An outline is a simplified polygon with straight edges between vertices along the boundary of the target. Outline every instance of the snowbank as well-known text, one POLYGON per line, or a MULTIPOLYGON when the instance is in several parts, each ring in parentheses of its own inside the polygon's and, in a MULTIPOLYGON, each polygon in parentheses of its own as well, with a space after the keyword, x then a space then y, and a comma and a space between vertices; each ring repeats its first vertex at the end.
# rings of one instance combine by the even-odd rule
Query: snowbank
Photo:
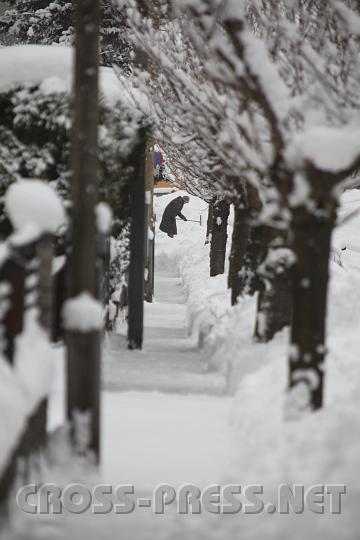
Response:
MULTIPOLYGON (((227 374, 229 392, 234 393, 234 404, 230 421, 233 427, 233 458, 230 466, 224 465, 224 483, 259 484, 264 485, 264 501, 277 504, 277 487, 283 483, 288 485, 301 484, 306 488, 318 484, 338 484, 346 486, 346 494, 342 497, 342 514, 316 514, 306 510, 299 514, 262 513, 254 515, 216 516, 204 515, 195 520, 186 519, 179 523, 178 538, 195 538, 207 540, 241 538, 245 540, 256 540, 261 537, 277 540, 302 540, 307 537, 322 540, 356 540, 360 534, 358 515, 360 496, 359 458, 360 454, 360 366, 359 362, 360 338, 358 315, 360 311, 360 241, 358 232, 360 228, 360 190, 352 190, 342 194, 339 215, 339 224, 354 211, 359 210, 359 214, 339 226, 334 234, 333 245, 338 251, 341 265, 332 262, 327 327, 329 352, 326 363, 326 392, 324 409, 294 422, 286 422, 284 416, 287 379, 288 329, 281 332, 270 344, 255 344, 252 339, 255 316, 255 299, 245 298, 234 309, 229 307, 224 278, 207 278, 208 251, 203 245, 204 231, 186 229, 187 223, 181 224, 179 238, 173 241, 158 235, 158 241, 162 242, 164 253, 161 264, 176 264, 187 288, 189 297, 189 312, 203 328, 209 321, 209 306, 214 305, 216 325, 211 324, 203 342, 209 354, 209 362, 227 374)), ((188 209, 198 212, 202 203, 192 198, 188 209)), ((170 200, 171 196, 163 196, 158 203, 159 211, 170 200)))
POLYGON ((172 269, 175 265, 181 276, 187 297, 188 309, 188 330, 193 336, 198 338, 200 346, 204 346, 204 341, 214 325, 226 312, 229 307, 230 297, 226 282, 226 274, 210 278, 209 273, 209 245, 205 245, 207 213, 208 209, 207 203, 197 197, 189 195, 190 201, 183 209, 184 215, 189 219, 197 220, 201 217, 201 226, 197 223, 177 221, 178 234, 173 240, 158 229, 163 211, 169 202, 176 197, 188 194, 180 190, 175 193, 160 196, 155 199, 156 211, 156 233, 157 257, 156 264, 163 270, 168 266, 172 269))

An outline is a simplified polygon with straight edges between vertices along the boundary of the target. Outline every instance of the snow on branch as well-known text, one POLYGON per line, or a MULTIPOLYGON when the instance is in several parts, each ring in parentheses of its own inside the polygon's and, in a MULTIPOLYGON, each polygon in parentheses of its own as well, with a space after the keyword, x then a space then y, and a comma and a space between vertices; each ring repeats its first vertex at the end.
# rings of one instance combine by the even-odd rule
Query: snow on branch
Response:
POLYGON ((290 167, 295 170, 302 168, 306 162, 311 162, 317 169, 334 173, 338 173, 353 167, 355 163, 360 157, 360 128, 348 127, 345 126, 340 128, 332 127, 313 127, 296 136, 287 149, 286 156, 290 167))
POLYGON ((356 36, 349 33, 349 9, 357 18, 358 10, 349 6, 345 9, 347 16, 338 17, 338 3, 321 0, 279 0, 258 1, 190 0, 176 2, 176 18, 162 20, 158 30, 138 9, 135 0, 130 0, 129 25, 134 47, 145 55, 151 69, 144 64, 128 80, 129 84, 146 97, 149 115, 155 128, 154 135, 168 157, 190 182, 206 184, 235 193, 243 181, 250 183, 264 194, 263 201, 271 200, 274 209, 279 202, 284 205, 293 191, 293 169, 307 160, 326 171, 344 175, 356 156, 356 135, 347 132, 350 119, 356 133, 359 115, 353 113, 360 108, 360 54, 356 36), (333 150, 340 136, 339 149, 347 148, 344 152, 333 150), (293 152, 298 162, 289 158, 293 152), (228 178, 238 178, 237 184, 228 178))

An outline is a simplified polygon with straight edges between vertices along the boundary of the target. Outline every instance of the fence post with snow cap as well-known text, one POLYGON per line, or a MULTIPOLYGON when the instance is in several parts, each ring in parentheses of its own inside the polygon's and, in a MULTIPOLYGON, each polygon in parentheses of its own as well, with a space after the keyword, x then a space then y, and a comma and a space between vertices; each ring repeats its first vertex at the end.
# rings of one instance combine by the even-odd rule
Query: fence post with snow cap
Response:
MULTIPOLYGON (((0 323, 1 351, 6 361, 12 366, 14 361, 15 339, 22 332, 23 327, 25 289, 25 270, 24 265, 19 262, 16 256, 14 261, 8 253, 4 262, 2 261, 0 272, 0 323)), ((13 441, 13 451, 7 458, 6 464, 0 472, 0 508, 2 511, 15 480, 17 467, 17 459, 21 445, 17 440, 13 441)))
MULTIPOLYGON (((46 429, 47 415, 47 396, 37 388, 28 380, 24 389, 23 378, 26 374, 24 360, 24 355, 31 355, 37 353, 21 345, 15 340, 27 331, 26 327, 30 320, 36 321, 45 333, 50 334, 51 306, 51 289, 52 239, 51 235, 45 235, 37 241, 32 241, 19 245, 13 246, 8 241, 8 254, 0 269, 1 343, 4 356, 14 370, 14 376, 18 381, 20 391, 32 394, 30 401, 26 398, 27 407, 24 411, 23 424, 22 429, 13 445, 13 451, 9 454, 5 467, 0 473, 0 505, 4 505, 16 479, 26 481, 32 465, 36 462, 38 453, 45 446, 47 435, 46 429), (20 458, 24 463, 19 471, 18 465, 20 458), (46 264, 44 255, 46 251, 48 263, 46 264)), ((36 376, 41 378, 44 374, 40 373, 36 376)), ((26 365, 31 365, 26 359, 26 365)))
MULTIPOLYGON (((1 335, 2 353, 10 368, 7 374, 8 392, 0 396, 2 400, 1 406, 12 413, 12 425, 0 425, 0 431, 6 429, 6 438, 2 434, 3 448, 3 458, 0 468, 0 503, 4 505, 16 478, 20 481, 26 481, 32 464, 37 462, 39 453, 46 442, 47 397, 50 390, 53 365, 50 346, 50 330, 52 315, 52 287, 53 236, 58 227, 66 222, 65 212, 61 202, 56 193, 47 183, 35 180, 25 180, 12 183, 5 194, 5 209, 14 230, 3 246, 3 258, 0 264, 1 335), (24 465, 19 469, 19 457, 24 465)), ((0 369, 4 370, 6 375, 5 363, 1 362, 0 369)))
POLYGON ((66 333, 67 357, 67 417, 69 422, 72 445, 75 453, 95 458, 96 463, 100 460, 100 370, 101 351, 102 307, 98 299, 97 248, 97 232, 96 207, 98 200, 99 165, 98 156, 99 94, 100 0, 83 0, 76 3, 76 20, 73 135, 72 156, 73 173, 72 178, 71 248, 68 277, 68 290, 69 298, 64 306, 66 333))

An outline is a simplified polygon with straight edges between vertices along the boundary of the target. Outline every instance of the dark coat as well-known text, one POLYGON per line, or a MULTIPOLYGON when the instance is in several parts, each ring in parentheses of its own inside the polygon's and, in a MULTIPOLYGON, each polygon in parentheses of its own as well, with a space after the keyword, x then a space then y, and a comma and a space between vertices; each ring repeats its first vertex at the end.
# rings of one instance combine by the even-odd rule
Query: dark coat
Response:
POLYGON ((178 216, 182 219, 186 221, 185 216, 181 212, 182 209, 185 203, 182 197, 180 196, 171 201, 166 207, 164 211, 160 225, 160 230, 166 233, 175 235, 177 234, 176 217, 178 216))

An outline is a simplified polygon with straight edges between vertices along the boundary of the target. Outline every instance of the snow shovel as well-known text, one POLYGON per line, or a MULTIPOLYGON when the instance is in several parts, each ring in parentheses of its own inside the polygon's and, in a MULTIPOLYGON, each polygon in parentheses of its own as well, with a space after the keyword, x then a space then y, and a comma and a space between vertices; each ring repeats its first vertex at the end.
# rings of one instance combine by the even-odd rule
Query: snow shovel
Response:
MULTIPOLYGON (((200 214, 200 220, 195 220, 187 219, 186 221, 198 223, 199 223, 201 227, 202 223, 202 217, 200 214)), ((183 221, 185 220, 179 219, 176 220, 179 221, 183 221)))

